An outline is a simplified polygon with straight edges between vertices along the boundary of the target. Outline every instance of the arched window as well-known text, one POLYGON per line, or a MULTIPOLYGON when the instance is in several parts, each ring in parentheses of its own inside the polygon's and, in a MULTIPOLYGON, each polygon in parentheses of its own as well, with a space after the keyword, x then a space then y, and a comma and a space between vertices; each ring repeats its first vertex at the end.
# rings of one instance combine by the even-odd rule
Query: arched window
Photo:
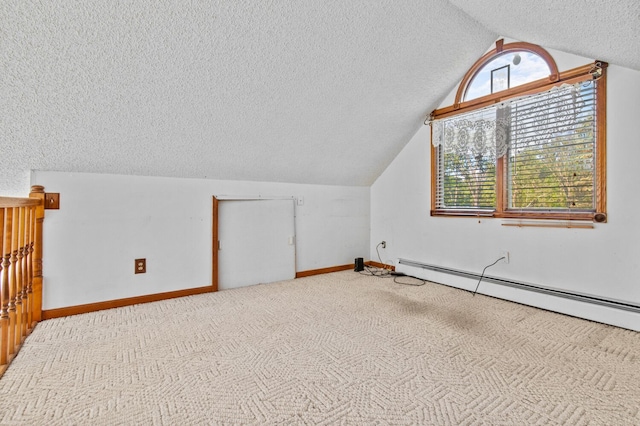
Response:
POLYGON ((590 219, 600 222, 606 221, 605 151, 606 141, 606 63, 598 62, 560 73, 552 56, 539 46, 521 42, 505 44, 499 39, 495 49, 481 57, 465 75, 460 84, 453 105, 432 112, 432 215, 463 215, 537 219, 590 219))
POLYGON ((552 73, 550 68, 546 61, 538 54, 523 50, 506 52, 494 57, 474 74, 464 92, 464 101, 468 101, 499 92, 541 79, 548 78, 552 73))

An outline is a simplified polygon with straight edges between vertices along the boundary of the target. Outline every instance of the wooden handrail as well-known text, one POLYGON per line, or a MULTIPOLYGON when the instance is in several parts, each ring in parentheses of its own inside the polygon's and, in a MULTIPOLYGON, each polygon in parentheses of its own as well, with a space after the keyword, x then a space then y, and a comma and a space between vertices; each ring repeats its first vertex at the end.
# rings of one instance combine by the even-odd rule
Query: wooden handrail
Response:
POLYGON ((44 187, 34 185, 29 198, 0 197, 0 377, 2 375, 21 347, 27 337, 41 318, 42 304, 42 224, 44 217, 44 187))
POLYGON ((4 197, 0 197, 0 208, 26 207, 29 206, 36 206, 40 205, 41 201, 37 199, 31 198, 4 197))

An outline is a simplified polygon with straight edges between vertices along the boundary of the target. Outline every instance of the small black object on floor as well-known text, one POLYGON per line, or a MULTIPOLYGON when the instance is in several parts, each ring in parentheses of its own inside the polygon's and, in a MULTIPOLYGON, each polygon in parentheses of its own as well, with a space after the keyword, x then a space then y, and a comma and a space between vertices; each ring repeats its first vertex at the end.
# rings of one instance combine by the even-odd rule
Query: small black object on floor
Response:
POLYGON ((359 257, 361 258, 355 258, 354 265, 354 270, 355 272, 359 272, 364 270, 364 263, 363 258, 359 257))

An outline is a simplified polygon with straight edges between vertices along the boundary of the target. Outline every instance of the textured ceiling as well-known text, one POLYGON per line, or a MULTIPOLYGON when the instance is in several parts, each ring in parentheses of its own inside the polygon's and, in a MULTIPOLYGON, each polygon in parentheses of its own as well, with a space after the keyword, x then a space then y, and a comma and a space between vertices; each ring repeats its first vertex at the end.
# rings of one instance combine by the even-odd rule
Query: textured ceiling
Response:
POLYGON ((546 0, 448 0, 492 31, 504 36, 587 57, 606 61, 640 71, 640 0, 574 0, 570 1, 546 0))
POLYGON ((0 162, 0 193, 26 192, 30 169, 223 179, 350 185, 370 185, 411 138, 424 119, 500 34, 639 69, 636 1, 610 2, 618 8, 605 21, 612 38, 598 24, 595 38, 592 31, 601 13, 592 16, 563 9, 550 21, 543 12, 561 2, 541 2, 514 10, 512 1, 452 1, 426 0, 274 1, 236 0, 231 1, 135 0, 115 2, 99 0, 3 0, 0 4, 0 162), (622 25, 615 20, 634 17, 633 25, 622 25), (568 24, 565 30, 558 30, 549 22, 568 24), (624 36, 633 42, 619 47, 624 36))

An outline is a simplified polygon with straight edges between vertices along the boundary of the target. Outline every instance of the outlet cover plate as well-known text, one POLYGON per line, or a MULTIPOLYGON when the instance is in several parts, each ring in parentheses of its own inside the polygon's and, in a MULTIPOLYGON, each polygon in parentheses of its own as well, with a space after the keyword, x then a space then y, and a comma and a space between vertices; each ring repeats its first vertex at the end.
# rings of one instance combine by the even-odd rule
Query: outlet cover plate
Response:
POLYGON ((142 258, 143 259, 135 259, 135 274, 147 273, 146 272, 146 259, 142 258))

